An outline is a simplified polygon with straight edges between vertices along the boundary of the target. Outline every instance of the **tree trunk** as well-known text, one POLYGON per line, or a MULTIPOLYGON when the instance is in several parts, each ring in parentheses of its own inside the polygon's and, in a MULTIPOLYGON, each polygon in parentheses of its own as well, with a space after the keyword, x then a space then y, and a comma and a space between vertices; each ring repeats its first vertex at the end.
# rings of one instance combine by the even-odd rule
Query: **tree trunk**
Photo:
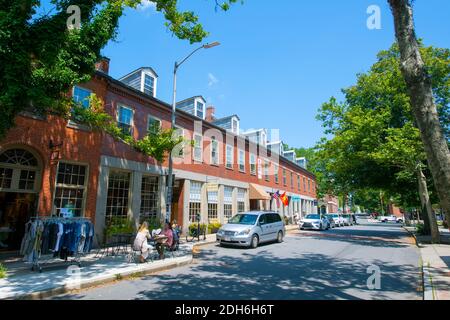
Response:
POLYGON ((419 189, 419 194, 422 206, 422 212, 424 216, 425 228, 428 221, 428 227, 430 230, 432 243, 440 243, 440 237, 436 217, 433 211, 431 202, 429 196, 427 184, 425 176, 419 166, 417 170, 418 183, 419 189))
POLYGON ((412 6, 410 0, 388 0, 394 17, 396 36, 401 55, 401 70, 406 82, 411 103, 413 114, 418 125, 429 165, 441 204, 446 214, 448 222, 450 219, 450 152, 439 119, 433 96, 431 79, 427 72, 419 50, 419 45, 416 38, 414 26, 412 6))

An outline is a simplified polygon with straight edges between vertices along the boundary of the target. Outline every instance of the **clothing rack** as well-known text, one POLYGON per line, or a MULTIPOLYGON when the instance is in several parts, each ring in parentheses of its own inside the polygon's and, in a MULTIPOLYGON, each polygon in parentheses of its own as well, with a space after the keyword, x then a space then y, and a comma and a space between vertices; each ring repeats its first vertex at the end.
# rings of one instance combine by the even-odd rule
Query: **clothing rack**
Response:
MULTIPOLYGON (((74 252, 73 259, 69 260, 66 256, 65 259, 56 262, 54 257, 47 260, 41 261, 41 252, 33 252, 33 255, 31 271, 37 271, 41 273, 43 265, 50 265, 54 266, 55 264, 64 263, 77 264, 81 269, 81 258, 86 254, 77 248, 77 250, 74 252)), ((40 216, 36 217, 32 217, 28 223, 35 221, 40 221, 44 222, 53 221, 56 223, 62 222, 83 221, 89 221, 92 219, 89 217, 73 217, 69 218, 50 216, 40 216)))

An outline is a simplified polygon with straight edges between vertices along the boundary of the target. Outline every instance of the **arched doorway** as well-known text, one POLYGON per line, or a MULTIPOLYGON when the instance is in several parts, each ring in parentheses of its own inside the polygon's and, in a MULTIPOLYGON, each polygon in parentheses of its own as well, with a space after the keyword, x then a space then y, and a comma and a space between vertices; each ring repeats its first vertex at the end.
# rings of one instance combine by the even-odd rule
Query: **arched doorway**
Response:
POLYGON ((4 251, 19 249, 24 232, 26 223, 36 211, 38 199, 38 195, 41 184, 41 172, 42 166, 33 152, 21 147, 7 149, 0 152, 0 250, 4 251))

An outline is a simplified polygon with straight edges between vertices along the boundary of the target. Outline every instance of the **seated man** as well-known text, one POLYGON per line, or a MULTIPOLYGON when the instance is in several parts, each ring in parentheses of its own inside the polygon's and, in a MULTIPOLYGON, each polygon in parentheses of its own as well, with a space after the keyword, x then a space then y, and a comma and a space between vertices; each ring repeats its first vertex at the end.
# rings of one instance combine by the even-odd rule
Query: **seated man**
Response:
POLYGON ((159 254, 161 260, 162 259, 164 258, 164 247, 169 248, 171 248, 173 244, 173 232, 172 227, 170 223, 166 222, 164 226, 164 228, 160 235, 163 235, 167 237, 167 241, 166 241, 163 243, 158 243, 156 244, 156 248, 159 254))

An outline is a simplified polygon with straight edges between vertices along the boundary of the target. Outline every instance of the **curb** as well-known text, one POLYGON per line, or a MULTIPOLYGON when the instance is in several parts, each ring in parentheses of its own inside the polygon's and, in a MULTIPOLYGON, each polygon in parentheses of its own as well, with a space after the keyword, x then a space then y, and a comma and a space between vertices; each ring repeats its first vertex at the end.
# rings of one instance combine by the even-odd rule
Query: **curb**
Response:
POLYGON ((149 266, 149 268, 134 270, 129 270, 121 272, 117 274, 102 276, 81 283, 76 285, 68 283, 62 286, 32 293, 19 295, 7 298, 4 300, 42 300, 54 296, 90 288, 101 285, 123 280, 147 275, 162 271, 171 269, 190 264, 192 263, 193 258, 192 254, 185 257, 179 257, 184 258, 177 261, 173 261, 168 264, 155 267, 149 266))
POLYGON ((419 243, 417 238, 415 234, 411 231, 409 230, 404 226, 402 226, 403 229, 408 232, 408 234, 414 238, 416 246, 419 248, 420 248, 420 243, 419 243))
POLYGON ((423 298, 423 300, 436 300, 431 276, 427 266, 424 266, 422 262, 423 287, 424 291, 423 298))

